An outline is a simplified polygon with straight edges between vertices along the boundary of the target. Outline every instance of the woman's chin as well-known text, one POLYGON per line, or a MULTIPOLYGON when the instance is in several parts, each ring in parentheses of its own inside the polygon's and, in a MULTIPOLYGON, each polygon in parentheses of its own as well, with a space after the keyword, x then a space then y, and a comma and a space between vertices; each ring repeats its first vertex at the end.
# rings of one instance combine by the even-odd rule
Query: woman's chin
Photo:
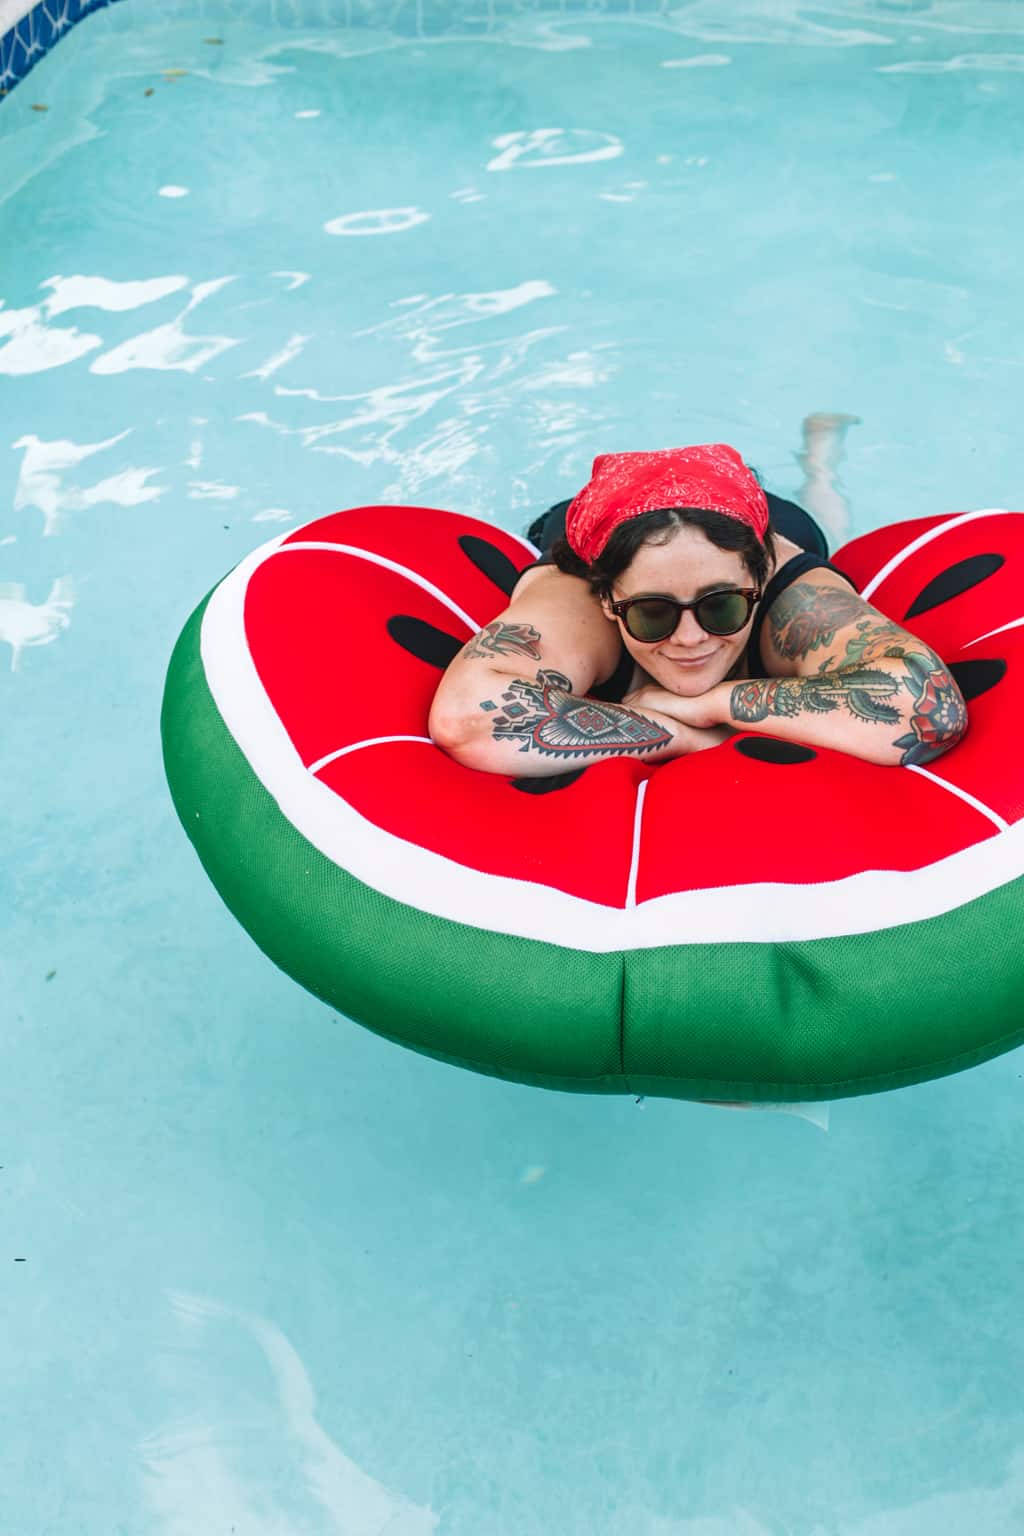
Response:
POLYGON ((705 693, 727 675, 732 661, 732 653, 717 650, 700 662, 688 662, 669 656, 659 656, 659 680, 663 688, 668 688, 669 693, 677 693, 683 699, 691 699, 701 693, 705 693))
POLYGON ((721 658, 715 655, 702 664, 681 664, 664 657, 660 659, 661 686, 681 697, 694 697, 704 693, 721 681, 725 675, 721 658))

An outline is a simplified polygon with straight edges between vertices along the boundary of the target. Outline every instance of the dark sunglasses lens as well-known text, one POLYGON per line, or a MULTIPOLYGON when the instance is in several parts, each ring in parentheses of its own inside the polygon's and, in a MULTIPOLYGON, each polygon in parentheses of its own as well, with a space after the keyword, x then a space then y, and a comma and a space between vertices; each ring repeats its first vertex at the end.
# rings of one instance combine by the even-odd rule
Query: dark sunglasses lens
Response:
POLYGON ((721 592, 706 595, 696 606, 695 615, 701 627, 711 634, 724 636, 735 633, 743 627, 747 621, 750 610, 748 599, 740 592, 721 592))
POLYGON ((633 638, 646 643, 652 643, 666 638, 673 633, 679 621, 679 611, 676 605, 663 599, 653 598, 631 602, 624 615, 626 627, 633 638))

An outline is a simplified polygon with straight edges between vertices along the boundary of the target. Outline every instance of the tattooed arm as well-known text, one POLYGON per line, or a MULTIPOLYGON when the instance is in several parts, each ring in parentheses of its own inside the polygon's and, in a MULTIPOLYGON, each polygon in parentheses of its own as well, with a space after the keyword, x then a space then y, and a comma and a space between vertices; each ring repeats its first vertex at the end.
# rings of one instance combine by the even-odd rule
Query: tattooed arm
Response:
POLYGON ((477 699, 478 716, 447 723, 432 714, 430 731, 435 741, 465 766, 519 777, 550 775, 610 757, 631 757, 657 762, 714 746, 731 734, 726 728, 697 729, 652 710, 640 711, 618 704, 600 701, 575 693, 570 678, 554 670, 539 668, 533 679, 498 674, 486 697, 477 699))
POLYGON ((621 653, 617 627, 609 624, 584 583, 561 573, 542 572, 530 588, 529 603, 516 599, 507 611, 472 638, 449 666, 430 711, 430 736, 464 766, 518 777, 552 775, 610 757, 629 757, 656 762, 715 745, 730 733, 724 729, 701 730, 664 716, 586 697, 587 690, 610 675, 621 653))
POLYGON ((722 722, 799 743, 836 749, 878 764, 916 767, 931 761, 960 742, 967 729, 967 713, 962 694, 946 666, 927 644, 873 609, 838 576, 818 570, 786 589, 772 606, 764 632, 764 659, 783 675, 721 684, 696 700, 681 701, 680 718, 700 723, 722 722))

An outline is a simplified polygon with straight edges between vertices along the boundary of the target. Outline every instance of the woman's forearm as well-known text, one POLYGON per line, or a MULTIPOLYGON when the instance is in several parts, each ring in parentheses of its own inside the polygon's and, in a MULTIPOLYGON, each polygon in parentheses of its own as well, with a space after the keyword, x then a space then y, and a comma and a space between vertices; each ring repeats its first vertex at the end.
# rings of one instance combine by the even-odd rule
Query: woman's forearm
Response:
POLYGON ((922 641, 915 648, 808 676, 763 678, 719 685, 712 717, 743 730, 760 732, 807 745, 831 748, 883 765, 918 766, 933 760, 961 740, 967 729, 967 713, 962 694, 945 665, 922 641))
POLYGON ((493 689, 478 699, 462 701, 457 711, 431 714, 430 731, 437 744, 465 766, 490 772, 529 776, 553 775, 611 757, 627 757, 655 763, 718 744, 729 732, 722 729, 698 730, 651 710, 642 711, 573 694, 570 680, 558 672, 539 670, 536 679, 496 676, 493 689))

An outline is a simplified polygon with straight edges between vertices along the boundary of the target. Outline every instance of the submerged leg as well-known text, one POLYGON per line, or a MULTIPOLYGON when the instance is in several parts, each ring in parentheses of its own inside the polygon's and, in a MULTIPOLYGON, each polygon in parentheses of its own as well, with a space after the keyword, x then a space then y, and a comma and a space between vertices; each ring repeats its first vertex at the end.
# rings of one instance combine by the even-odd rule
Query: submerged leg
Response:
POLYGON ((845 496, 836 486, 836 471, 843 458, 845 434, 851 425, 860 424, 859 416, 843 413, 814 412, 805 417, 802 425, 803 451, 795 456, 805 474, 805 482, 795 498, 818 519, 825 531, 833 548, 847 539, 849 527, 849 506, 845 496))

